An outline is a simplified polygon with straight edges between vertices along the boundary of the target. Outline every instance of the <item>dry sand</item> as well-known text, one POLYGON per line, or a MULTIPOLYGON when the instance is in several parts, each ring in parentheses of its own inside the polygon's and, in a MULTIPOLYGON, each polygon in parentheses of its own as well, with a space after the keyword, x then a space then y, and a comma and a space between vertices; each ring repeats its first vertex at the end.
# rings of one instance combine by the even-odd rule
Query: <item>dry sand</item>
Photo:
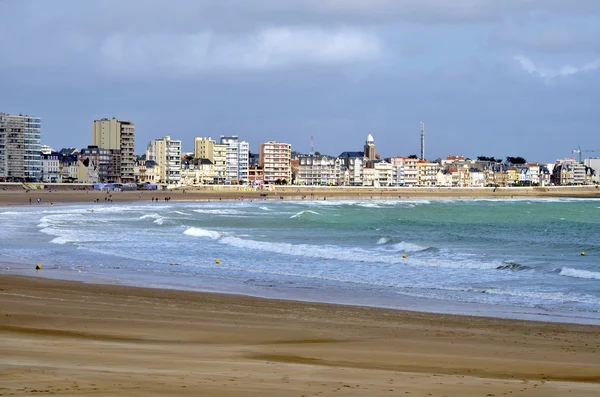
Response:
POLYGON ((26 190, 19 184, 0 184, 0 205, 29 205, 31 199, 31 205, 46 205, 64 203, 93 203, 96 198, 103 204, 108 198, 114 202, 135 201, 150 202, 153 197, 163 203, 166 196, 174 200, 207 201, 232 200, 308 200, 343 199, 400 199, 423 198, 484 198, 539 197, 591 198, 600 198, 600 188, 596 186, 573 186, 520 188, 446 188, 442 187, 422 188, 376 188, 279 186, 271 190, 262 190, 233 186, 214 186, 189 188, 165 191, 145 191, 103 192, 91 190, 83 190, 83 185, 67 184, 53 186, 51 190, 26 190), (36 204, 39 197, 41 204, 36 204))
POLYGON ((30 277, 2 275, 0 279, 0 395, 39 395, 150 396, 154 395, 227 396, 458 396, 600 396, 600 327, 468 317, 262 299, 227 295, 87 284, 30 277))

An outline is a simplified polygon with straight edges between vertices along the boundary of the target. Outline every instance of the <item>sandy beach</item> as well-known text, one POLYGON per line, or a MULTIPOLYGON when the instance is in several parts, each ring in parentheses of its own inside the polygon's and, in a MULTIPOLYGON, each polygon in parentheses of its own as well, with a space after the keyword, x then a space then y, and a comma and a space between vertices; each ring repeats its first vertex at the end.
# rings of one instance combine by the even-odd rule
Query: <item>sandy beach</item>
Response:
POLYGON ((173 200, 205 201, 216 200, 315 200, 338 199, 404 199, 427 198, 553 198, 600 198, 600 188, 596 186, 517 187, 501 188, 466 188, 428 187, 410 188, 406 187, 388 188, 280 186, 271 189, 261 190, 240 186, 212 186, 181 188, 171 190, 107 192, 95 191, 89 185, 67 184, 55 185, 48 189, 37 189, 25 190, 20 184, 0 184, 0 205, 36 205, 39 198, 43 205, 62 203, 93 203, 97 199, 101 204, 109 200, 113 202, 138 201, 150 201, 154 198, 162 202, 166 198, 173 200))
POLYGON ((421 396, 597 396, 600 389, 599 327, 591 326, 478 318, 274 300, 216 294, 88 284, 31 277, 1 275, 0 283, 0 395, 30 395, 34 394, 120 396, 172 395, 241 396, 385 396, 398 395, 421 396))

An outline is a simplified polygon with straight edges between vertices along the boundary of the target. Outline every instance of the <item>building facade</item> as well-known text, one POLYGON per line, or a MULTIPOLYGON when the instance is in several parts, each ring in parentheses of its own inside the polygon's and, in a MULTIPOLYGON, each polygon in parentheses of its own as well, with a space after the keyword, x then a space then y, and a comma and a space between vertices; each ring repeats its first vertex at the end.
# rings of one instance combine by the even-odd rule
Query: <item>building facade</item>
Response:
POLYGON ((194 144, 194 155, 195 159, 209 159, 213 165, 213 171, 214 179, 212 183, 221 184, 225 182, 227 173, 227 145, 218 144, 210 137, 196 137, 194 144))
POLYGON ((269 141, 260 145, 259 166, 263 169, 264 175, 264 184, 275 184, 278 180, 279 183, 288 184, 292 182, 291 159, 291 144, 274 141, 269 141))
POLYGON ((240 184, 248 184, 249 153, 249 146, 248 142, 242 141, 241 142, 237 136, 221 136, 220 143, 226 146, 226 172, 225 181, 229 183, 240 184))
POLYGON ((153 140, 148 144, 146 154, 146 160, 153 161, 159 165, 161 174, 160 177, 160 183, 173 184, 180 184, 181 180, 181 140, 172 140, 170 136, 166 136, 159 139, 153 140))
POLYGON ((51 152, 50 154, 41 154, 41 181, 48 183, 58 183, 62 182, 60 162, 59 155, 57 152, 51 152))
POLYGON ((0 113, 0 180, 9 181, 23 180, 24 181, 37 181, 41 179, 41 154, 40 150, 41 120, 39 117, 35 117, 24 115, 12 115, 4 113, 0 113))
POLYGON ((94 120, 92 127, 92 145, 100 148, 112 150, 115 155, 115 150, 119 150, 119 180, 113 182, 131 183, 135 181, 134 171, 135 161, 135 125, 131 121, 119 120, 115 118, 110 119, 106 119, 94 120))
POLYGON ((343 181, 341 168, 342 162, 340 158, 316 155, 302 155, 298 157, 298 166, 295 183, 299 185, 318 185, 322 186, 331 185, 338 185, 343 181))

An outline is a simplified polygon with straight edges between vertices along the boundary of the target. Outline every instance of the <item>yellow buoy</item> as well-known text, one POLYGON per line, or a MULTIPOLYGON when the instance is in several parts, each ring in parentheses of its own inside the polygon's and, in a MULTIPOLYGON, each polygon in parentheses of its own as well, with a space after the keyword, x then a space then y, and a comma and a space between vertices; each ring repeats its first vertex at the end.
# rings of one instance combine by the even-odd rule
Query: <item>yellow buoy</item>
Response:
POLYGON ((581 254, 581 256, 585 256, 586 255, 584 251, 582 251, 581 254))
POLYGON ((407 258, 407 254, 403 254, 402 257, 403 258, 407 258))
POLYGON ((218 259, 216 259, 215 262, 216 264, 220 264, 220 260, 218 259))
POLYGON ((37 264, 35 268, 37 269, 35 270, 41 270, 42 268, 42 264, 37 264))

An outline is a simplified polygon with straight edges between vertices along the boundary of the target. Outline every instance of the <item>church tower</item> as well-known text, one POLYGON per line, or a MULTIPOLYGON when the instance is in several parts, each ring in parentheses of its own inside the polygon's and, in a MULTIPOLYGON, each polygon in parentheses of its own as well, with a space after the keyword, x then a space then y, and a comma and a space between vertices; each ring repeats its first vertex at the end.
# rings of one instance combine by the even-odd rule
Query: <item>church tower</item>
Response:
POLYGON ((367 137, 366 142, 364 148, 364 156, 366 160, 371 161, 375 161, 376 157, 375 145, 373 136, 369 133, 367 137))

